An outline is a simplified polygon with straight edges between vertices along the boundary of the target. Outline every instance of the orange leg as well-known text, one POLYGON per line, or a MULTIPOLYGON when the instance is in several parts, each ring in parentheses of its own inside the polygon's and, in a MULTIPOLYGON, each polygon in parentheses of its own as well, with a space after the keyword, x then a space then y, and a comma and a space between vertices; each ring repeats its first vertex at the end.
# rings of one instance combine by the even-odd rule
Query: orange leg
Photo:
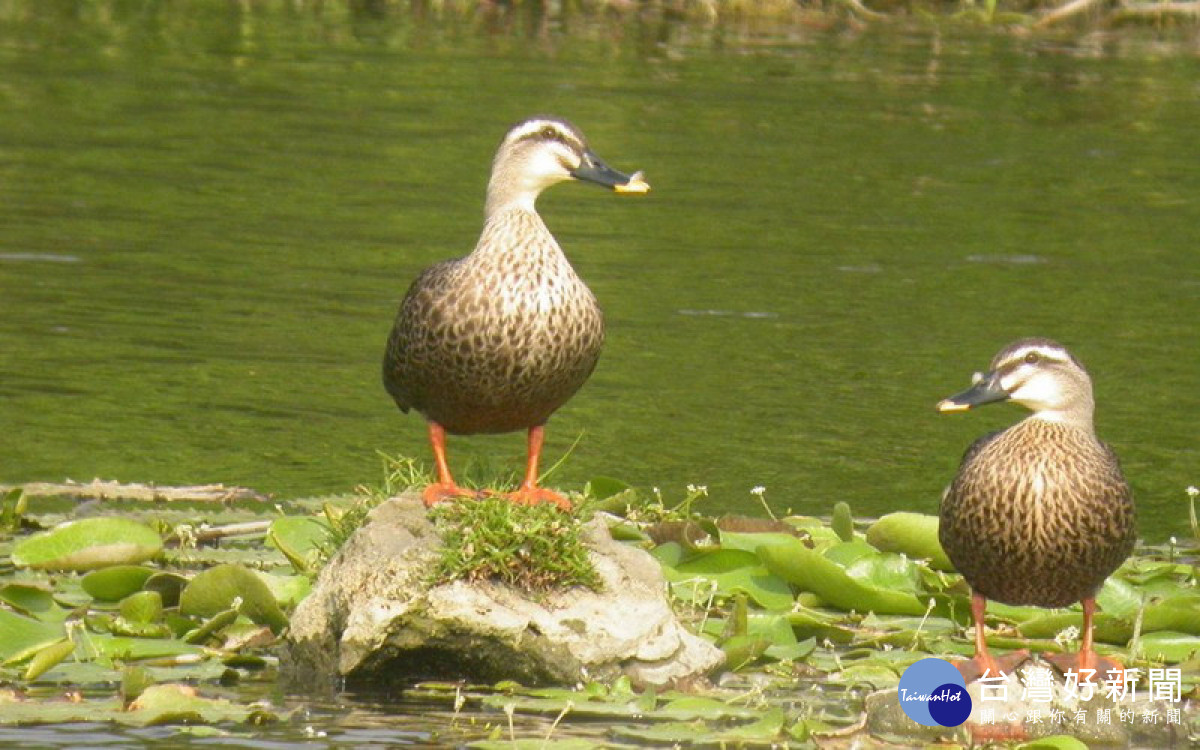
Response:
POLYGON ((429 437, 434 456, 437 475, 436 482, 427 486, 422 493, 424 503, 428 508, 438 502, 458 497, 468 497, 473 496, 477 493, 459 487, 455 482, 450 472, 446 458, 445 441, 445 430, 441 425, 433 421, 428 421, 428 427, 429 437))
POLYGON ((563 510, 568 512, 572 507, 571 502, 560 494, 548 489, 538 487, 538 470, 544 438, 544 428, 541 424, 530 428, 528 432, 528 454, 526 470, 524 479, 517 490, 505 495, 512 502, 531 505, 544 502, 553 503, 563 510))
POLYGON ((1109 657, 1102 657, 1094 650, 1093 627, 1094 615, 1096 604, 1093 596, 1081 600, 1083 611, 1083 624, 1080 648, 1077 654, 1056 654, 1045 657, 1063 673, 1072 668, 1079 673, 1079 679, 1081 684, 1085 681, 1099 682, 1108 679, 1110 670, 1116 672, 1116 681, 1123 682, 1124 672, 1123 665, 1118 661, 1109 657))
POLYGON ((1029 652, 1022 649, 997 658, 990 654, 986 642, 985 631, 986 597, 979 593, 972 591, 971 607, 975 631, 975 654, 972 659, 959 662, 955 665, 963 676, 965 682, 969 683, 983 676, 996 677, 1002 673, 1006 675, 1011 674, 1015 668, 1029 658, 1029 652))

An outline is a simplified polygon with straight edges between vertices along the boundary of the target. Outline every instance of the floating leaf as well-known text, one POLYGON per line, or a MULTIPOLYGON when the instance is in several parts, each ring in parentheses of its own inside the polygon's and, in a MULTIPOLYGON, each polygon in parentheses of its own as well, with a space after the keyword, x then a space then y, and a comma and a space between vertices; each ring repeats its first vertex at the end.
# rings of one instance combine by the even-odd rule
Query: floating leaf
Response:
POLYGON ((779 708, 771 708, 758 714, 757 720, 739 726, 715 727, 700 721, 678 722, 669 722, 647 727, 621 726, 613 728, 614 733, 622 738, 655 745, 737 747, 753 744, 760 744, 770 746, 779 744, 786 719, 784 711, 779 708))
POLYGON ((89 572, 81 578, 82 589, 96 600, 110 602, 120 601, 131 594, 141 590, 149 578, 155 574, 154 569, 133 565, 114 565, 89 572))
POLYGON ((881 551, 903 553, 912 558, 929 560, 932 568, 945 571, 953 571, 954 567, 942 547, 938 538, 939 520, 937 516, 901 511, 884 515, 871 525, 866 532, 867 541, 881 551))
POLYGON ((720 644, 721 649, 725 654, 725 666, 731 670, 736 670, 755 661, 766 652, 772 642, 763 636, 746 634, 732 636, 720 644))
POLYGON ((481 740, 469 743, 465 746, 477 750, 598 750, 610 747, 609 743, 599 743, 588 739, 563 737, 565 738, 526 738, 481 740))
POLYGON ((758 548, 764 545, 786 543, 791 542, 797 539, 793 534, 782 532, 756 532, 752 533, 721 530, 719 538, 721 548, 725 549, 742 550, 756 555, 758 548))
POLYGON ((879 550, 861 539, 835 543, 825 548, 820 552, 826 558, 845 568, 861 559, 879 555, 879 550))
POLYGON ((733 549, 720 549, 693 558, 681 563, 673 569, 663 568, 668 580, 675 581, 698 577, 715 582, 721 596, 731 596, 739 592, 744 593, 762 607, 768 609, 786 609, 791 606, 793 599, 787 583, 778 577, 770 574, 754 553, 733 549))
POLYGON ((30 615, 47 622, 63 622, 68 612, 57 605, 51 592, 38 586, 14 583, 0 586, 0 600, 8 604, 22 613, 30 615))
POLYGON ((162 617, 163 607, 161 595, 154 591, 142 591, 130 595, 121 601, 120 608, 120 615, 132 623, 147 624, 158 621, 162 617))
POLYGON ((1144 634, 1140 637, 1139 644, 1140 651, 1148 658, 1154 660, 1161 660, 1171 663, 1181 662, 1191 658, 1200 652, 1200 637, 1189 634, 1167 631, 1144 634))
POLYGON ((31 654, 59 641, 64 637, 64 629, 61 624, 47 623, 2 609, 0 609, 0 661, 6 664, 20 662, 31 654))
POLYGON ((867 685, 876 690, 894 686, 899 683, 900 675, 893 669, 886 666, 875 664, 860 664, 848 667, 840 672, 830 676, 830 681, 850 687, 867 685))
POLYGON ((686 555, 682 546, 677 542, 667 542, 654 547, 650 552, 651 556, 655 558, 661 565, 665 566, 676 567, 685 559, 686 555))
POLYGON ((792 543, 766 546, 759 550, 759 556, 771 572, 802 589, 814 592, 824 600, 844 610, 873 611, 878 613, 920 615, 926 612, 927 606, 911 594, 868 586, 852 578, 842 567, 796 540, 792 543))
POLYGON ((181 591, 188 583, 189 579, 176 573, 168 572, 157 572, 147 579, 144 585, 145 590, 158 592, 162 598, 164 607, 178 607, 181 591))
POLYGON ((150 686, 155 682, 149 671, 144 667, 137 665, 131 665, 125 667, 122 671, 121 677, 120 690, 123 703, 127 705, 137 698, 150 686))
POLYGON ((258 577, 267 585, 279 606, 285 608, 293 608, 309 594, 312 584, 310 579, 303 575, 279 575, 268 573, 257 573, 258 577))
POLYGON ((590 479, 585 486, 584 494, 601 501, 632 489, 631 485, 621 480, 610 477, 602 476, 598 476, 590 479))
POLYGON ((111 517, 96 517, 67 522, 47 531, 38 533, 21 540, 13 547, 12 560, 15 566, 60 571, 85 571, 116 564, 136 563, 155 558, 162 550, 161 537, 146 525, 128 519, 111 517))
POLYGON ((33 681, 61 662, 75 651, 75 645, 67 638, 59 642, 45 647, 38 651, 30 661, 23 675, 24 680, 33 681))
POLYGON ((196 723, 241 722, 252 721, 257 724, 277 720, 277 716, 261 709, 244 706, 225 699, 206 698, 197 694, 194 688, 182 685, 168 684, 147 686, 136 700, 130 704, 128 713, 129 723, 145 726, 178 723, 196 723))
POLYGON ((202 617, 209 617, 226 610, 233 608, 253 621, 270 627, 277 634, 287 626, 287 618, 280 609, 266 583, 252 571, 242 566, 233 564, 222 564, 202 572, 191 580, 181 594, 179 607, 181 614, 202 617), (241 603, 235 607, 235 601, 241 603))
POLYGON ((848 503, 842 501, 835 504, 833 511, 831 522, 831 527, 840 539, 845 542, 853 541, 854 537, 854 532, 853 519, 850 507, 848 503))
POLYGON ((1088 745, 1082 741, 1070 735, 1054 735, 1015 745, 1014 750, 1088 750, 1088 745))
POLYGON ((722 700, 701 696, 689 696, 674 698, 655 712, 656 717, 678 720, 705 719, 704 720, 757 718, 760 714, 757 710, 742 706, 734 705, 722 700))
POLYGON ((921 592, 921 576, 919 566, 904 556, 892 553, 875 552, 865 556, 846 566, 846 573, 851 577, 875 588, 916 593, 921 592))
POLYGON ((287 558, 298 574, 315 574, 323 553, 323 548, 328 545, 331 533, 328 525, 311 516, 281 516, 272 522, 266 538, 287 558))
POLYGON ((176 640, 126 637, 92 633, 82 630, 76 636, 79 640, 76 647, 89 658, 101 658, 110 662, 115 660, 126 661, 136 661, 168 657, 189 656, 200 656, 204 653, 202 649, 176 640))

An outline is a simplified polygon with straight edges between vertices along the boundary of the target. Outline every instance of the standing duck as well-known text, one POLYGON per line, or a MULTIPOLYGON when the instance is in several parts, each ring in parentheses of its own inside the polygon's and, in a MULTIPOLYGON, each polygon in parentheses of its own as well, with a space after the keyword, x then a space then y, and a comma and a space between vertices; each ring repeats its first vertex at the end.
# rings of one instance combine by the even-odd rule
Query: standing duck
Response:
POLYGON ((568 121, 552 117, 535 117, 516 124, 504 137, 496 153, 487 192, 483 230, 473 252, 462 258, 438 263, 424 270, 413 282, 401 304, 387 344, 383 365, 383 383, 403 413, 415 409, 426 418, 438 478, 422 492, 426 506, 452 497, 475 495, 455 484, 446 459, 445 434, 501 433, 528 430, 528 457, 524 479, 509 499, 522 503, 551 502, 566 510, 572 506, 562 495, 537 485, 545 421, 577 392, 596 366, 604 336, 603 315, 593 294, 576 273, 534 206, 537 196, 549 186, 572 179, 595 183, 622 193, 644 193, 650 189, 639 173, 629 176, 611 169, 590 150, 582 133, 568 121))
POLYGON ((1063 607, 1080 600, 1083 608, 1083 631, 1079 654, 1049 657, 1062 670, 1077 669, 1081 681, 1119 667, 1115 660, 1100 658, 1093 649, 1092 627, 1096 593, 1110 574, 1131 554, 1136 538, 1133 498, 1115 455, 1094 433, 1092 384, 1086 369, 1061 345, 1045 338, 1027 338, 1008 345, 995 356, 987 373, 976 374, 973 387, 938 403, 939 412, 963 411, 988 403, 1013 400, 1034 413, 1008 429, 979 438, 965 453, 956 477, 944 493, 940 510, 939 542, 972 589, 972 611, 975 627, 975 657, 958 665, 968 682, 990 670, 992 675, 1011 672, 1029 653, 1019 652, 997 659, 988 652, 984 636, 985 603, 989 598, 1006 604, 1063 607))

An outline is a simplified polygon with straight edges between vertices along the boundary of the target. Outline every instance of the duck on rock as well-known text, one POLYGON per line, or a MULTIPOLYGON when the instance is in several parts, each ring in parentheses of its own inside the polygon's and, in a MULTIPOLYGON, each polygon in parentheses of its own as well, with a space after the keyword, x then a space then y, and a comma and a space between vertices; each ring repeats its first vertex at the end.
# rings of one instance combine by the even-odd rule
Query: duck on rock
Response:
POLYGON ((462 258, 438 263, 424 270, 411 285, 400 306, 383 359, 383 383, 403 413, 413 408, 426 418, 438 478, 422 492, 426 506, 451 497, 475 495, 455 484, 446 459, 445 435, 528 431, 528 458, 523 482, 508 498, 519 503, 551 502, 566 510, 572 507, 564 496, 536 484, 546 420, 579 390, 596 366, 604 336, 603 315, 593 294, 576 273, 534 206, 537 196, 549 186, 572 179, 595 183, 621 193, 644 193, 650 189, 639 172, 628 176, 609 167, 590 150, 582 133, 568 121, 553 117, 534 117, 514 125, 504 137, 494 158, 486 199, 484 227, 473 252, 462 258))
POLYGON ((1083 365, 1060 344, 1044 338, 1028 338, 1008 345, 995 356, 987 373, 976 375, 973 387, 938 403, 940 412, 961 411, 992 402, 1012 400, 1032 410, 1032 415, 1008 429, 979 438, 965 453, 956 477, 943 495, 940 512, 939 539, 949 558, 971 587, 975 638, 975 658, 957 665, 968 681, 986 673, 1009 673, 1029 654, 1023 651, 996 658, 989 653, 983 633, 987 599, 1009 604, 1059 608, 1081 601, 1083 609, 1082 641, 1078 654, 1048 657, 1061 670, 1076 669, 1081 683, 1120 667, 1114 660, 1099 657, 1093 647, 1092 627, 1096 592, 1131 553, 1136 539, 1133 499, 1114 452, 1097 438, 1093 424, 1094 399, 1091 380, 1083 365))

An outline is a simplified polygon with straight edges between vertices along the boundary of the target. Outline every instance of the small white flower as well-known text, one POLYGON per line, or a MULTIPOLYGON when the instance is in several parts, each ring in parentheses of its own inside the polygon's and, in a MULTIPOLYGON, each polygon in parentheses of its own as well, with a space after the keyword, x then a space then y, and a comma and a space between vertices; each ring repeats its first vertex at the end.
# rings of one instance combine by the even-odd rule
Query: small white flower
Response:
POLYGON ((751 488, 750 493, 761 497, 765 493, 766 489, 763 485, 759 485, 751 488))
POLYGON ((1075 626, 1069 626, 1058 633, 1054 639, 1059 645, 1064 647, 1076 641, 1080 634, 1080 630, 1075 626))
POLYGON ((1190 498, 1193 498, 1200 496, 1200 489, 1195 486, 1189 486, 1185 489, 1190 498))

